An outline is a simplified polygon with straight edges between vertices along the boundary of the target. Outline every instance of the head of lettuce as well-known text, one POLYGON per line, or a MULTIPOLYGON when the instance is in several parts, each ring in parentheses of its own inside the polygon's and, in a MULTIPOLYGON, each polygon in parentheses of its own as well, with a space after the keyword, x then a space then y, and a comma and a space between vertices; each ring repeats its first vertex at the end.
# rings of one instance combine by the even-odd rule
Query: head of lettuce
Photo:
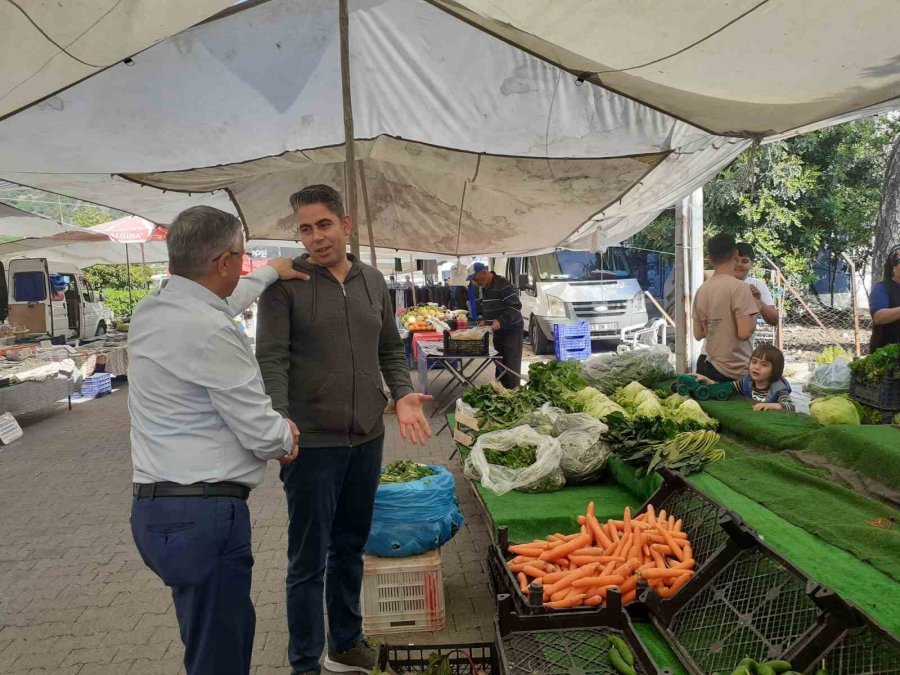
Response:
POLYGON ((835 395, 812 400, 810 404, 810 415, 815 421, 824 426, 840 424, 849 425, 860 425, 859 413, 851 400, 845 395, 835 395))

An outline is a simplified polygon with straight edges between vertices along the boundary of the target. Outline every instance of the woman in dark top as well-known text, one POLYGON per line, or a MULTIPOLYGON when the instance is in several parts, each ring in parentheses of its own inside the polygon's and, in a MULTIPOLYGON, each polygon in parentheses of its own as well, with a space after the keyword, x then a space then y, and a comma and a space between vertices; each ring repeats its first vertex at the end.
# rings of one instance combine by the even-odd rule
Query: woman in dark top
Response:
POLYGON ((900 246, 895 246, 889 253, 885 263, 883 280, 874 285, 870 294, 870 310, 873 320, 873 330, 870 343, 870 352, 887 345, 894 344, 900 344, 900 246))

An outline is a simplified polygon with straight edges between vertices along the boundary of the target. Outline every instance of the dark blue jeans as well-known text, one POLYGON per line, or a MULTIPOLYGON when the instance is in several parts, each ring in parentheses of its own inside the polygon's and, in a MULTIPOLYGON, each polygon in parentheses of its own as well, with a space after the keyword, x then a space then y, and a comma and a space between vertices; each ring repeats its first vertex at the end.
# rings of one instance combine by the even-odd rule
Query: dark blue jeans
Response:
POLYGON ((133 499, 131 523, 134 540, 145 563, 171 588, 182 641, 185 646, 184 664, 188 675, 243 675, 249 672, 256 620, 250 594, 252 564, 251 531, 248 508, 244 500, 227 497, 166 497, 133 499))
POLYGON ((383 447, 383 436, 358 447, 301 448, 297 461, 281 470, 289 513, 288 568, 286 584, 289 637, 289 658, 294 672, 316 671, 325 645, 325 631, 323 611, 323 590, 328 614, 328 644, 330 653, 340 653, 355 646, 363 637, 359 602, 363 573, 363 552, 371 527, 375 493, 379 481, 383 447))

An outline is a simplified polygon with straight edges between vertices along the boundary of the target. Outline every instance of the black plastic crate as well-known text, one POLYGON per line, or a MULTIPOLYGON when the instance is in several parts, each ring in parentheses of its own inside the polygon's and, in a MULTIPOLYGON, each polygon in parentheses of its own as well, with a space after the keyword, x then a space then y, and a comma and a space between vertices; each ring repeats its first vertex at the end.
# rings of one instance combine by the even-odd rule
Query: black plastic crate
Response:
POLYGON ((829 675, 900 675, 900 640, 873 626, 867 625, 862 627, 846 631, 839 640, 815 662, 816 671, 821 665, 829 675))
POLYGON ((900 411, 900 377, 889 378, 876 383, 860 381, 856 374, 851 374, 850 397, 859 402, 884 411, 900 411))
POLYGON ((444 356, 489 356, 489 344, 491 333, 487 331, 481 339, 473 340, 454 339, 452 335, 449 331, 443 331, 444 356))
MULTIPOLYGON (((504 553, 509 544, 506 528, 499 528, 497 543, 492 545, 488 552, 488 563, 489 581, 496 596, 509 598, 508 604, 499 603, 499 612, 502 620, 506 612, 514 612, 519 618, 534 617, 575 617, 574 623, 568 622, 567 626, 613 625, 622 611, 621 596, 618 592, 609 591, 605 607, 577 607, 565 609, 553 609, 543 604, 543 597, 532 598, 521 593, 517 580, 507 565, 508 555, 504 553)), ((629 612, 640 618, 646 617, 647 613, 637 600, 626 606, 629 612)))
POLYGON ((490 675, 501 675, 501 670, 496 645, 492 643, 463 643, 441 645, 423 646, 409 645, 405 646, 393 645, 382 645, 380 650, 379 667, 384 672, 389 665, 397 674, 422 672, 427 669, 434 655, 449 657, 450 670, 455 675, 474 675, 480 671, 490 675))
POLYGON ((827 631, 829 624, 821 604, 835 600, 834 596, 801 576, 764 548, 759 547, 742 551, 732 560, 692 598, 670 616, 662 619, 654 616, 655 622, 692 673, 729 673, 743 657, 763 660, 793 657, 805 649, 806 656, 802 660, 811 660, 810 654, 821 653, 823 631, 827 631), (819 595, 826 596, 817 602, 819 595))
POLYGON ((573 628, 553 627, 549 616, 545 623, 547 627, 530 630, 502 630, 498 622, 497 645, 501 667, 505 675, 532 675, 536 673, 543 675, 619 675, 608 659, 610 647, 608 636, 618 636, 628 644, 634 656, 636 673, 643 675, 655 675, 661 672, 645 647, 634 631, 632 624, 626 615, 620 613, 622 621, 618 626, 598 626, 573 628))

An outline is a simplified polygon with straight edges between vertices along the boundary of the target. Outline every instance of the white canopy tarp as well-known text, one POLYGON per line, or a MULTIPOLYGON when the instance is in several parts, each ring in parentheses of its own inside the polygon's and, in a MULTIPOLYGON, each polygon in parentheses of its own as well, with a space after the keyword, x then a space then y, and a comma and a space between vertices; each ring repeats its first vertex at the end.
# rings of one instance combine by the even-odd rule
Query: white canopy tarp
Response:
MULTIPOLYGON (((356 147, 370 203, 375 242, 380 247, 453 255, 523 252, 560 246, 592 246, 619 241, 646 225, 656 213, 703 184, 751 143, 750 138, 717 135, 595 83, 581 82, 569 71, 485 32, 423 0, 350 0, 350 52, 356 147)), ((139 54, 131 66, 117 65, 59 94, 61 106, 36 106, 0 122, 0 178, 112 206, 158 222, 169 222, 177 211, 193 203, 221 204, 228 193, 254 238, 293 238, 289 194, 307 183, 329 182, 343 188, 344 159, 337 6, 332 0, 269 0, 188 30, 139 54)), ((692 20, 710 9, 692 2, 668 22, 648 13, 636 24, 623 4, 598 27, 572 6, 564 18, 553 2, 522 2, 547 8, 549 22, 578 20, 585 36, 618 33, 615 43, 650 49, 668 33, 693 36, 692 20)), ((817 67, 813 46, 799 54, 811 78, 831 82, 831 73, 817 67)), ((797 29, 808 47, 820 33, 816 21, 797 29)), ((883 63, 873 48, 860 46, 862 57, 871 68, 883 63)), ((872 101, 862 96, 832 110, 838 115, 872 101)), ((891 11, 885 4, 864 0, 870 11, 889 19, 891 11)), ((884 48, 884 32, 879 30, 852 42, 874 41, 884 48)), ((360 199, 360 240, 366 246, 365 210, 360 199)), ((770 61, 766 79, 775 86, 781 73, 770 61)), ((828 40, 819 44, 821 53, 837 48, 828 40)), ((816 121, 808 115, 790 119, 804 123, 816 121)), ((711 69, 708 80, 716 82, 720 70, 711 69)), ((900 87, 887 78, 895 96, 900 87)))
MULTIPOLYGON (((18 258, 44 258, 85 267, 95 264, 123 264, 127 261, 125 245, 110 239, 107 235, 84 228, 69 225, 24 211, 0 201, 0 236, 17 236, 22 238, 14 241, 0 244, 0 260, 5 261, 18 258)), ((149 262, 166 262, 168 258, 165 242, 144 243, 144 261, 149 262)), ((128 252, 132 263, 141 263, 141 251, 139 246, 132 244, 128 252)))
POLYGON ((896 39, 900 18, 900 3, 892 0, 754 0, 660 2, 656 0, 433 0, 434 4, 483 29, 576 74, 583 74, 615 91, 718 134, 759 135, 781 134, 889 101, 894 108, 900 105, 900 59, 896 39))
MULTIPOLYGON (((83 0, 65 2, 44 2, 35 0, 0 1, 0 117, 31 104, 138 52, 234 4, 232 0, 83 0)), ((63 99, 52 99, 42 104, 51 107, 61 105, 63 99)))
MULTIPOLYGON (((654 213, 695 187, 701 175, 728 163, 748 142, 717 137, 599 87, 579 84, 570 74, 474 28, 425 2, 405 0, 350 0, 351 76, 358 157, 362 160, 377 246, 452 255, 510 252, 554 247, 572 236, 599 211, 630 217, 654 213)), ((61 93, 62 108, 35 107, 0 122, 0 176, 7 180, 114 206, 157 222, 170 222, 175 201, 209 200, 198 192, 221 190, 229 192, 254 238, 289 238, 293 225, 287 196, 304 184, 327 181, 343 187, 343 136, 337 2, 272 0, 188 30, 137 55, 132 66, 115 66, 61 93), (110 174, 168 190, 160 200, 159 192, 110 174)), ((360 240, 367 245, 367 230, 361 222, 360 240)))

